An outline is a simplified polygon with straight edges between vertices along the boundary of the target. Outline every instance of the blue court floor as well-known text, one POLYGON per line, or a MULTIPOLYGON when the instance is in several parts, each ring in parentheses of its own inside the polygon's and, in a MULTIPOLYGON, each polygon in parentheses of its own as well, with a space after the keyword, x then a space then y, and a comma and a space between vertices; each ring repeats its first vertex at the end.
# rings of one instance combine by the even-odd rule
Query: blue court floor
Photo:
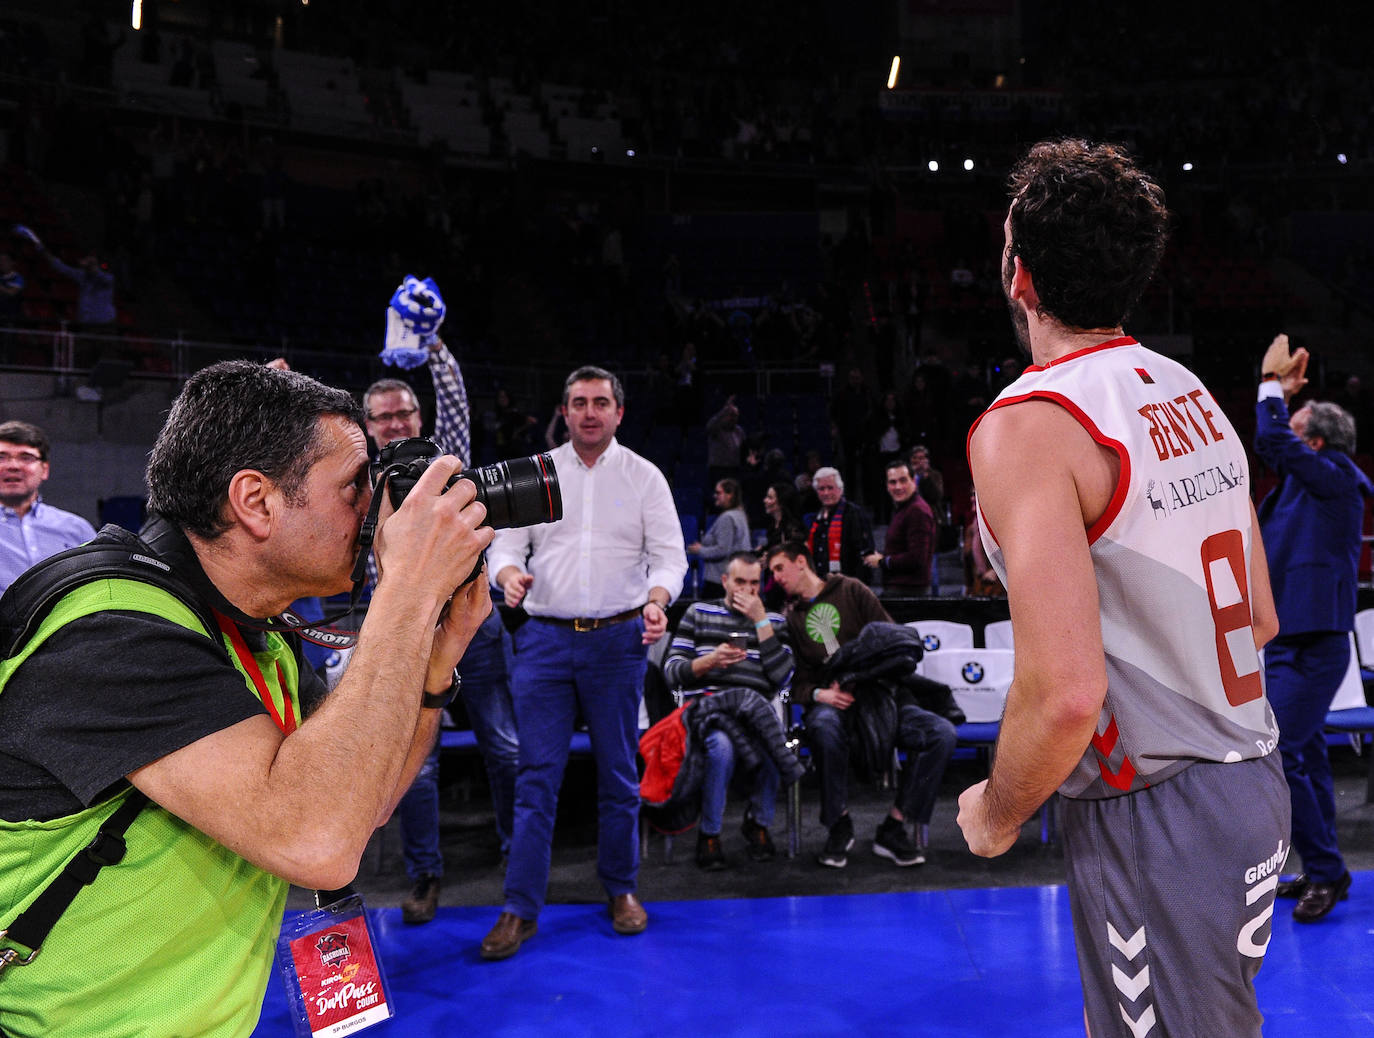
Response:
MULTIPOLYGON (((604 904, 551 904, 541 916, 539 931, 514 958, 493 964, 480 960, 476 948, 499 912, 493 907, 442 908, 433 924, 407 928, 395 907, 373 913, 398 1016, 367 1031, 378 1036, 675 1036, 679 1035, 838 1036, 896 1035, 1082 1038, 1083 1026, 1067 891, 1062 885, 838 896, 651 902, 649 930, 631 938, 613 935, 604 904)), ((1350 899, 1319 925, 1299 926, 1290 920, 1291 902, 1278 902, 1271 946, 1257 984, 1268 1038, 1374 1038, 1374 872, 1356 873, 1350 899)), ((274 976, 256 1036, 291 1038, 282 985, 274 976)))

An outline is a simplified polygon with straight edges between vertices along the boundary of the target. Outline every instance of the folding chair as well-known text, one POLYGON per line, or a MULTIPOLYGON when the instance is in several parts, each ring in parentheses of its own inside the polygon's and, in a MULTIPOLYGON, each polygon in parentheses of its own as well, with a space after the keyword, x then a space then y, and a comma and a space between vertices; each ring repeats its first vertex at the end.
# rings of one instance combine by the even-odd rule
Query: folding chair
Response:
POLYGON ((1000 620, 987 623, 984 628, 984 645, 989 649, 1005 649, 1009 650, 1014 649, 1011 620, 1000 620))
POLYGON ((957 648, 970 649, 974 647, 973 629, 970 624, 942 620, 928 619, 922 620, 918 619, 904 624, 917 630, 921 636, 923 645, 927 653, 957 648))

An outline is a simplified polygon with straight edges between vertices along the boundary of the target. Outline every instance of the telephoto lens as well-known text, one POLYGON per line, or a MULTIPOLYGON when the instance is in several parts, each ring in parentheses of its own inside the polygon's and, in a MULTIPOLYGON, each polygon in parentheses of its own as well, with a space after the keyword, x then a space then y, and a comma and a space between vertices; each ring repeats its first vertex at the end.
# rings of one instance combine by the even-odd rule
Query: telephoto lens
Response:
MULTIPOLYGON (((459 480, 473 482, 477 497, 487 508, 486 525, 495 529, 518 528, 561 520, 563 514, 561 494, 555 466, 548 452, 463 470, 449 479, 445 491, 459 480)), ((392 503, 398 509, 429 463, 443 451, 428 438, 415 437, 393 441, 383 448, 371 469, 373 484, 385 477, 392 503)))

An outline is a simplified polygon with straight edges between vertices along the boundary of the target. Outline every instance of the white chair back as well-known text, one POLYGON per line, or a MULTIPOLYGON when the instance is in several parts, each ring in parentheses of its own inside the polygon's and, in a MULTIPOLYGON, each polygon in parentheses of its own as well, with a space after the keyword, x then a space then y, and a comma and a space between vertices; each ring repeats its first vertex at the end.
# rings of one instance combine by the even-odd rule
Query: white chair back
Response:
POLYGON ((925 677, 949 686, 957 703, 970 722, 1000 722, 1013 672, 1013 652, 1005 649, 976 649, 971 647, 946 649, 926 653, 920 670, 925 677))
POLYGON ((907 622, 906 626, 916 629, 921 636, 926 653, 955 648, 972 648, 974 643, 972 626, 964 623, 931 619, 907 622))
POLYGON ((1366 667, 1374 669, 1374 609, 1367 609, 1356 613, 1354 620, 1356 643, 1361 664, 1366 667))
POLYGON ((984 630, 984 642, 986 647, 990 649, 1002 649, 1013 650, 1012 624, 1010 620, 1000 620, 986 624, 984 630))
POLYGON ((1357 651, 1357 637, 1353 632, 1350 636, 1351 646, 1350 661, 1345 675, 1333 698, 1330 709, 1334 711, 1367 706, 1357 651))

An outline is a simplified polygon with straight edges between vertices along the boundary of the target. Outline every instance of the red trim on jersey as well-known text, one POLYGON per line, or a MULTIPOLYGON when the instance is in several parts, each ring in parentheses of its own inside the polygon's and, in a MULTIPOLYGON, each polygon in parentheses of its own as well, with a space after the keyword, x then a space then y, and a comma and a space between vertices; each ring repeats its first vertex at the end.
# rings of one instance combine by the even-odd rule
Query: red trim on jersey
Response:
POLYGON ((1043 371, 1051 367, 1100 351, 1121 346, 1139 345, 1133 337, 1124 335, 1119 337, 1057 357, 1043 365, 1033 365, 1026 368, 1023 373, 1043 371))
POLYGON ((1105 783, 1114 788, 1128 792, 1137 774, 1134 766, 1124 754, 1121 766, 1115 771, 1111 770, 1108 761, 1119 740, 1119 731, 1116 720, 1113 714, 1106 730, 1099 735, 1095 734, 1090 742, 1099 756, 1099 769, 1105 783))
MULTIPOLYGON (((983 418, 994 410, 1029 400, 1039 399, 1058 404, 1072 415, 1096 442, 1117 454, 1121 465, 1118 481, 1108 505, 1103 514, 1087 531, 1088 543, 1092 544, 1109 528, 1124 506, 1131 476, 1130 457, 1125 445, 1101 432, 1087 415, 1071 400, 1059 393, 1032 390, 1024 394, 997 400, 975 420, 969 431, 966 443, 966 455, 972 472, 971 457, 969 447, 974 432, 983 418)), ((996 536, 984 517, 985 525, 996 542, 996 536)), ((1089 350, 1103 349, 1110 343, 1089 350)))

